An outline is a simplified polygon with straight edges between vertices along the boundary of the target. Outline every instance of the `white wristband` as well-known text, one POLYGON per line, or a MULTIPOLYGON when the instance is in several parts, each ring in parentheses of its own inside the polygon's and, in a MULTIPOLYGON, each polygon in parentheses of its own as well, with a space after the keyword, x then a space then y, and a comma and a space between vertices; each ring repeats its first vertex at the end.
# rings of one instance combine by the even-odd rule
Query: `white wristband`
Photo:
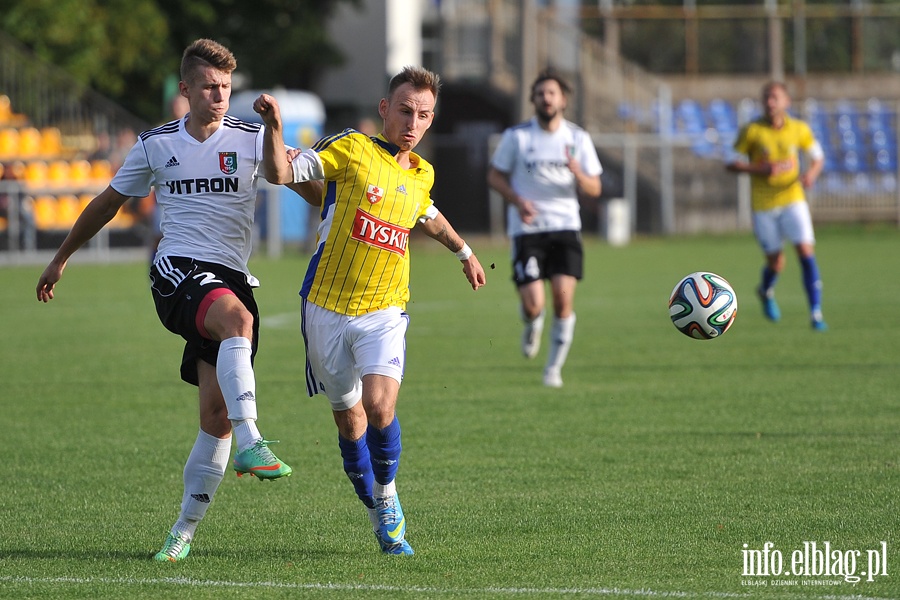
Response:
POLYGON ((455 253, 456 257, 461 261, 465 261, 469 259, 472 255, 472 251, 468 244, 464 242, 463 246, 460 250, 455 253))

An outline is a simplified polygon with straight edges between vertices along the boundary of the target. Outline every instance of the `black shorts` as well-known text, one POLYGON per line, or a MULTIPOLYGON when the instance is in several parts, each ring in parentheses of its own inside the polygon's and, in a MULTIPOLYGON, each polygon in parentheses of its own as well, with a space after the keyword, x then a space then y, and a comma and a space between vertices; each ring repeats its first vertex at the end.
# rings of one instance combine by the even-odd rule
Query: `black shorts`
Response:
POLYGON ((583 275, 583 246, 580 231, 554 231, 520 235, 513 239, 513 280, 517 287, 544 279, 549 279, 556 275, 569 275, 581 280, 583 275))
POLYGON ((258 347, 259 327, 259 311, 245 274, 218 264, 194 260, 190 258, 169 256, 159 258, 150 270, 151 290, 159 319, 167 329, 181 336, 186 341, 181 366, 181 376, 183 380, 194 385, 199 385, 196 363, 199 359, 215 367, 220 343, 210 339, 202 323, 197 322, 198 313, 204 315, 214 299, 229 291, 235 294, 254 318, 252 347, 252 358, 254 358, 258 347))

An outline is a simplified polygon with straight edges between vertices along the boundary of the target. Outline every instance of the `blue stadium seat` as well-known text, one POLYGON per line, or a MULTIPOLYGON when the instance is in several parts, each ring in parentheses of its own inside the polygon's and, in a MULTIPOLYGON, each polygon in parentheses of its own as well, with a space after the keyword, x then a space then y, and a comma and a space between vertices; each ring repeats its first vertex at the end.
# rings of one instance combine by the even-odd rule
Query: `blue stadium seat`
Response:
POLYGON ((872 194, 875 190, 875 186, 869 173, 861 172, 853 175, 851 182, 851 185, 853 193, 862 194, 872 194))
POLYGON ((836 153, 833 150, 829 151, 824 151, 824 158, 823 171, 827 173, 831 173, 835 172, 839 170, 839 162, 836 153))
POLYGON ((896 173, 897 169, 897 155, 896 148, 881 148, 874 153, 874 167, 876 171, 883 173, 896 173))
POLYGON ((702 109, 700 105, 696 100, 690 99, 684 99, 677 104, 675 111, 675 120, 677 124, 676 129, 682 133, 695 134, 701 134, 706 130, 702 109))
POLYGON ((852 129, 843 129, 839 131, 840 148, 845 151, 853 150, 859 153, 863 151, 863 145, 862 137, 860 132, 852 129))
POLYGON ((897 190, 897 181, 896 176, 892 173, 884 173, 879 176, 875 184, 875 189, 880 192, 894 194, 897 190))
POLYGON ((815 190, 833 194, 842 194, 845 190, 845 186, 843 176, 834 172, 826 172, 817 181, 815 185, 815 190))
POLYGON ((859 153, 854 150, 847 150, 843 155, 841 161, 841 170, 845 173, 854 174, 859 173, 865 170, 865 166, 862 158, 859 153))
POLYGON ((738 128, 738 121, 736 111, 731 103, 721 98, 714 98, 709 102, 706 113, 707 121, 711 127, 715 129, 720 133, 730 133, 737 132, 738 128))
POLYGON ((877 129, 886 130, 891 129, 892 124, 895 120, 896 116, 895 112, 891 106, 877 98, 871 98, 867 104, 867 124, 870 131, 879 130, 877 129))
POLYGON ((890 148, 895 146, 895 141, 892 132, 886 129, 875 129, 871 131, 871 139, 870 144, 873 150, 876 150, 890 148))

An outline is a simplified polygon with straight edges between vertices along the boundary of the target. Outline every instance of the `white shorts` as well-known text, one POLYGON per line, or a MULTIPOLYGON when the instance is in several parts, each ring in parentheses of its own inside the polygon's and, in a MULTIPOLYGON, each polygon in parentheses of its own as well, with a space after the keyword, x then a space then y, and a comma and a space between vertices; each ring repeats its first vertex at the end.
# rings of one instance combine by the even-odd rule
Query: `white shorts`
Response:
POLYGON ((813 225, 808 203, 804 201, 798 201, 785 206, 766 211, 755 211, 752 216, 754 233, 759 244, 767 255, 782 251, 784 239, 795 245, 802 243, 815 244, 813 225))
POLYGON ((320 393, 328 397, 333 410, 339 411, 351 409, 360 399, 362 394, 362 377, 371 374, 385 375, 401 383, 405 364, 405 336, 409 322, 409 315, 397 307, 393 307, 360 316, 347 316, 320 307, 303 299, 302 305, 302 329, 307 355, 306 370, 307 390, 310 396, 320 393))

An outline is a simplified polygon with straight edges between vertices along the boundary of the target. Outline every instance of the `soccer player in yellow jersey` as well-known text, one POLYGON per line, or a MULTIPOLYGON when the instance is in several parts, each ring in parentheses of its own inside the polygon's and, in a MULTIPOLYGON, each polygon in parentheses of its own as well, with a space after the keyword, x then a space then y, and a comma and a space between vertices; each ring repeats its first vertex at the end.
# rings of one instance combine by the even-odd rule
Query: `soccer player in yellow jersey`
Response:
POLYGON ((778 276, 784 267, 783 240, 787 239, 794 245, 802 268, 803 281, 809 304, 811 326, 819 332, 827 329, 821 310, 821 281, 814 250, 815 240, 811 217, 804 190, 812 186, 821 172, 824 162, 822 149, 807 123, 789 116, 790 97, 784 83, 771 82, 764 86, 762 94, 765 115, 741 128, 734 149, 748 159, 731 161, 727 166, 729 171, 751 174, 751 198, 754 233, 766 256, 766 264, 762 273, 762 280, 757 292, 763 304, 764 315, 772 321, 780 320, 780 311, 774 296, 774 287, 778 276), (808 167, 802 174, 799 154, 802 149, 810 159, 808 167))
POLYGON ((317 245, 301 288, 303 332, 307 357, 307 385, 310 396, 320 392, 328 397, 333 411, 344 468, 365 508, 382 551, 389 554, 413 554, 405 535, 406 523, 397 495, 395 480, 401 452, 400 427, 395 410, 405 362, 406 303, 409 297, 409 231, 419 223, 427 234, 455 253, 473 290, 485 285, 485 273, 475 255, 429 198, 435 174, 431 165, 412 151, 432 124, 440 82, 438 75, 418 67, 407 67, 391 79, 387 96, 378 103, 384 131, 373 138, 351 128, 318 141, 311 149, 289 158, 284 146, 279 106, 272 96, 262 94, 253 105, 265 122, 264 169, 269 182, 285 184, 309 199, 309 181, 324 180, 319 207, 322 219, 318 229, 317 245))

